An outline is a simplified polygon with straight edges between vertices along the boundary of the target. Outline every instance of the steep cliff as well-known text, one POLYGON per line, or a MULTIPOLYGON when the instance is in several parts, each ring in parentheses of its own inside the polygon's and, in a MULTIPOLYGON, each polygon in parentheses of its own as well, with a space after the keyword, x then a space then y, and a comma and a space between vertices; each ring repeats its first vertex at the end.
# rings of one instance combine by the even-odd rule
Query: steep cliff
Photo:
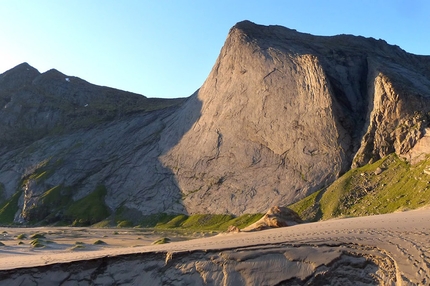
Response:
POLYGON ((352 167, 362 166, 394 152, 406 157, 424 135, 430 118, 430 57, 412 55, 381 40, 345 35, 323 37, 300 33, 280 26, 261 26, 244 20, 231 29, 214 67, 202 87, 186 100, 158 100, 103 87, 97 87, 77 78, 66 76, 54 70, 42 74, 25 63, 0 76, 0 98, 4 108, 0 111, 1 129, 4 135, 0 142, 0 197, 4 202, 0 207, 0 218, 7 216, 3 221, 54 221, 59 220, 93 222, 76 212, 76 205, 85 206, 104 205, 96 217, 112 214, 111 218, 136 219, 140 216, 163 212, 178 213, 229 213, 236 214, 262 212, 274 205, 286 205, 328 185, 352 167))
POLYGON ((201 115, 175 147, 162 157, 162 162, 173 171, 184 196, 184 204, 190 212, 230 212, 237 213, 261 211, 273 205, 287 204, 328 185, 350 168, 366 164, 394 152, 401 154, 407 153, 423 135, 424 128, 428 125, 430 106, 430 58, 408 54, 398 47, 389 45, 383 41, 345 35, 330 37, 319 37, 301 33, 279 26, 261 26, 245 21, 232 28, 213 70, 199 92, 197 97, 202 103, 201 115))

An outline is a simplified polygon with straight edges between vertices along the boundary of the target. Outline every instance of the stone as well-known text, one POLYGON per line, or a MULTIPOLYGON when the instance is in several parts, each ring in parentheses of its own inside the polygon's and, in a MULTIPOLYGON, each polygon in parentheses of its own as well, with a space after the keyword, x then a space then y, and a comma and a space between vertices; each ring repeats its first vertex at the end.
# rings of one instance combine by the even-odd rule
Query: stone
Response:
POLYGON ((244 231, 257 231, 271 228, 275 228, 291 226, 299 224, 303 222, 299 215, 295 212, 287 207, 282 207, 277 206, 270 208, 262 218, 253 224, 241 230, 244 231))

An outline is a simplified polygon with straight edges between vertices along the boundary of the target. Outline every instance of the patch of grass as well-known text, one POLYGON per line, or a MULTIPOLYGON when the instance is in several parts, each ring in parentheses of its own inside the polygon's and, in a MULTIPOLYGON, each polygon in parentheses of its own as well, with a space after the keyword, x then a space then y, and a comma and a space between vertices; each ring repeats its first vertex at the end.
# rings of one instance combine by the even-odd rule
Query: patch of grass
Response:
POLYGON ((256 214, 246 214, 242 215, 224 223, 225 224, 220 225, 219 229, 223 231, 227 230, 227 228, 231 225, 238 227, 240 229, 244 228, 254 223, 260 219, 265 215, 263 214, 258 213, 256 214))
POLYGON ((85 249, 85 245, 75 245, 69 249, 73 251, 74 250, 80 250, 85 249))
POLYGON ((127 220, 123 220, 123 221, 118 222, 117 227, 122 228, 133 227, 133 223, 132 222, 127 220))
POLYGON ((298 202, 288 206, 291 209, 297 213, 300 214, 301 219, 304 221, 314 221, 318 220, 320 215, 319 208, 319 197, 323 194, 324 190, 320 190, 306 197, 298 202))
POLYGON ((92 227, 99 228, 106 228, 112 226, 113 226, 110 220, 103 220, 101 221, 96 223, 92 225, 92 227))
MULTIPOLYGON (((424 169, 430 165, 430 157, 413 166, 397 157, 394 153, 374 163, 355 169, 349 171, 327 188, 323 194, 313 194, 294 204, 289 207, 298 212, 304 218, 309 210, 316 207, 320 214, 322 219, 327 219, 338 217, 365 216, 369 215, 389 213, 404 209, 415 209, 430 204, 430 175, 424 173, 424 169)), ((314 219, 320 219, 315 216, 314 219)))
POLYGON ((168 222, 177 216, 178 215, 173 214, 159 213, 155 214, 153 214, 144 216, 140 221, 140 222, 139 226, 142 227, 147 228, 151 228, 156 226, 159 224, 164 224, 168 222))
POLYGON ((161 238, 157 240, 152 243, 153 245, 158 244, 163 244, 170 243, 171 240, 169 238, 165 237, 164 237, 162 238, 161 238))
POLYGON ((155 228, 166 229, 176 228, 181 227, 184 222, 188 219, 188 216, 183 214, 181 214, 174 217, 170 220, 169 221, 164 223, 162 222, 157 223, 157 224, 155 227, 155 228))
POLYGON ((58 185, 46 191, 41 197, 43 204, 46 204, 54 206, 63 206, 67 205, 70 201, 71 197, 71 192, 69 191, 64 191, 64 187, 62 185, 58 185))
POLYGON ((23 233, 16 236, 18 237, 15 237, 19 240, 22 240, 27 238, 27 235, 23 233))
POLYGON ((19 190, 8 200, 3 203, 0 207, 0 224, 8 225, 13 224, 14 218, 18 210, 18 201, 20 197, 22 194, 22 190, 19 190))
POLYGON ((101 240, 97 240, 92 244, 97 245, 106 245, 107 243, 101 240))
POLYGON ((44 243, 43 243, 44 241, 39 238, 35 238, 37 239, 32 240, 30 243, 31 246, 35 248, 41 248, 45 247, 44 243))
POLYGON ((30 239, 45 238, 45 233, 37 233, 32 235, 31 234, 30 239))
POLYGON ((98 222, 103 220, 109 216, 110 214, 109 210, 105 203, 104 199, 107 193, 105 186, 99 184, 94 191, 85 197, 72 203, 66 211, 65 216, 72 221, 74 226, 87 226, 98 222))
POLYGON ((19 240, 18 245, 24 245, 25 243, 21 241, 20 242, 19 240))
POLYGON ((158 229, 174 229, 181 230, 204 231, 226 231, 229 226, 232 225, 242 228, 247 226, 253 223, 259 219, 264 215, 262 214, 247 214, 237 217, 232 215, 218 214, 198 214, 187 216, 182 214, 174 217, 170 220, 166 222, 160 222, 153 228, 158 229))

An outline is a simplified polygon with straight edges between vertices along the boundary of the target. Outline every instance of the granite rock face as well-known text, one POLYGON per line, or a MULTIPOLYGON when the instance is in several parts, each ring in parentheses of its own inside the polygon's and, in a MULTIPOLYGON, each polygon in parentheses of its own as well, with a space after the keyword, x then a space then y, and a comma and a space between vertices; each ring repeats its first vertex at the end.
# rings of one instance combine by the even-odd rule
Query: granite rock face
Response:
MULTIPOLYGON (((394 152, 405 157, 424 136, 430 117, 430 57, 410 54, 381 40, 345 35, 323 37, 300 33, 280 26, 261 26, 244 20, 231 29, 214 67, 202 87, 187 99, 168 100, 150 99, 134 94, 92 85, 78 78, 66 76, 54 70, 42 74, 25 63, 0 76, 0 129, 3 135, 0 139, 0 200, 18 203, 15 221, 42 220, 41 209, 55 188, 75 201, 85 197, 102 184, 108 191, 103 199, 112 214, 119 210, 127 218, 162 212, 175 213, 230 213, 235 214, 263 212, 273 205, 286 205, 328 185, 352 167, 361 166, 394 152)), ((60 218, 64 213, 59 206, 50 219, 60 218)))
POLYGON ((328 185, 352 166, 361 166, 394 152, 400 155, 408 152, 422 136, 429 119, 430 103, 430 58, 406 53, 398 47, 389 45, 384 41, 344 35, 329 37, 319 37, 301 33, 279 26, 261 26, 245 21, 232 28, 212 71, 196 96, 202 103, 201 116, 173 149, 169 150, 161 159, 165 166, 172 170, 184 195, 184 204, 190 212, 230 212, 238 214, 246 212, 261 212, 274 205, 285 205, 328 185))

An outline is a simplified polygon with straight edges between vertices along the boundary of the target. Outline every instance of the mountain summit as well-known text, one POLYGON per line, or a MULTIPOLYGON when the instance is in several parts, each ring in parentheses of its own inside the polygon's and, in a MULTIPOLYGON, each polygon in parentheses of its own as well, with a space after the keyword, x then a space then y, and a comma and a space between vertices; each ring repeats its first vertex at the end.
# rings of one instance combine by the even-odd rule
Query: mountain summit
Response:
POLYGON ((261 26, 245 20, 231 29, 214 67, 201 88, 186 100, 159 102, 150 108, 136 108, 141 100, 143 107, 152 100, 111 89, 96 87, 80 80, 83 89, 67 93, 67 86, 76 80, 56 72, 41 74, 24 64, 0 76, 0 96, 6 110, 13 108, 18 115, 25 100, 19 101, 20 95, 38 99, 33 119, 24 123, 31 128, 14 129, 18 121, 11 121, 11 114, 0 113, 0 121, 10 120, 6 134, 19 129, 1 146, 0 187, 3 201, 14 206, 8 218, 17 221, 46 221, 86 219, 91 223, 109 216, 129 219, 157 213, 229 213, 236 214, 262 212, 274 205, 286 205, 330 184, 350 168, 367 164, 391 153, 406 156, 425 134, 430 117, 430 57, 410 54, 381 40, 345 35, 326 37, 304 34, 279 26, 261 26), (83 218, 76 208, 94 204, 103 209, 89 218, 83 218), (118 109, 116 104, 100 105, 106 98, 126 107, 118 109), (74 100, 76 94, 86 91, 85 101, 74 100), (47 131, 35 135, 30 131, 41 126, 47 131), (85 104, 98 107, 91 112, 85 113, 85 104), (15 136, 24 138, 21 144, 13 144, 15 136), (14 97, 21 103, 12 105, 14 97), (132 98, 134 103, 126 104, 132 98))

